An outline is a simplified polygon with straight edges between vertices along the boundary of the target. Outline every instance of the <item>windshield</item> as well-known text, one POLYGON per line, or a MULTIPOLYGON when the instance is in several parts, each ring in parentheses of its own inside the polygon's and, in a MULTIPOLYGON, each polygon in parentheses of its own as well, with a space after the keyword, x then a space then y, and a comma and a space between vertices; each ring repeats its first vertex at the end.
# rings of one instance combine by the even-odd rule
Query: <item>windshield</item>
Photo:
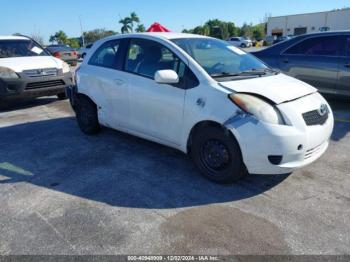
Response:
POLYGON ((253 56, 244 52, 240 49, 233 46, 229 43, 221 40, 208 38, 183 38, 181 39, 173 39, 172 41, 186 52, 200 64, 207 72, 210 76, 237 75, 243 72, 268 69, 266 65, 261 62, 253 56))
POLYGON ((37 44, 34 41, 30 40, 0 40, 0 58, 24 57, 37 56, 47 56, 48 54, 37 44))

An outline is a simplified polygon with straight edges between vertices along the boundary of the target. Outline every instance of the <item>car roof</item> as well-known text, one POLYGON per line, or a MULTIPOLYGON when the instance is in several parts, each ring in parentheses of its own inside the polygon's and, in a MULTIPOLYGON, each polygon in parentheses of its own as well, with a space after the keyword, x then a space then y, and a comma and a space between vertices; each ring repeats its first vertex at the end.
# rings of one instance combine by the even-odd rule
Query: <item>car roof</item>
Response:
POLYGON ((201 35, 185 33, 181 33, 165 32, 154 32, 150 33, 140 33, 140 35, 144 35, 145 34, 158 38, 165 38, 171 40, 171 39, 186 38, 208 38, 208 37, 201 35))
POLYGON ((193 34, 183 33, 163 32, 147 32, 143 33, 137 33, 121 34, 115 35, 105 38, 106 39, 112 39, 129 38, 146 36, 154 38, 170 40, 174 39, 187 38, 211 38, 206 36, 193 34))
POLYGON ((0 40, 29 40, 29 38, 22 36, 0 36, 0 40))
POLYGON ((328 35, 345 34, 349 34, 350 32, 350 30, 333 30, 335 31, 330 31, 318 32, 310 33, 297 36, 294 37, 305 37, 319 35, 328 35))

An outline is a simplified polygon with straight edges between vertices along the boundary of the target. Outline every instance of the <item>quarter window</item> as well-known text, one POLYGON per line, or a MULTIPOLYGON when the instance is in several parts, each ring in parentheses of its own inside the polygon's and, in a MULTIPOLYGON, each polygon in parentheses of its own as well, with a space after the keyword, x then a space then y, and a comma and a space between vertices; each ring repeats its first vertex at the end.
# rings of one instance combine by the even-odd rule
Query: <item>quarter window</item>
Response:
POLYGON ((103 67, 116 69, 117 59, 120 42, 119 40, 115 40, 113 41, 109 41, 105 43, 99 48, 95 52, 89 62, 90 65, 93 65, 103 67))
POLYGON ((293 46, 283 53, 286 54, 301 55, 314 56, 337 56, 339 48, 338 47, 338 37, 336 36, 326 36, 324 37, 316 37, 307 39, 293 46))

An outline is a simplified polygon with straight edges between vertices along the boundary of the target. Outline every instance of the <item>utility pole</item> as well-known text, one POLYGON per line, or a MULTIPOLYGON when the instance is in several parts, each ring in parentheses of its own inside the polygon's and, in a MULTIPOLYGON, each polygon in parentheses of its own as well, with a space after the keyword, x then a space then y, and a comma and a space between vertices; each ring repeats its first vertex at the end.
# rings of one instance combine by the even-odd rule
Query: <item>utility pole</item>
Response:
POLYGON ((81 31, 82 43, 83 41, 83 47, 85 47, 85 39, 83 29, 81 16, 79 16, 80 25, 81 31))

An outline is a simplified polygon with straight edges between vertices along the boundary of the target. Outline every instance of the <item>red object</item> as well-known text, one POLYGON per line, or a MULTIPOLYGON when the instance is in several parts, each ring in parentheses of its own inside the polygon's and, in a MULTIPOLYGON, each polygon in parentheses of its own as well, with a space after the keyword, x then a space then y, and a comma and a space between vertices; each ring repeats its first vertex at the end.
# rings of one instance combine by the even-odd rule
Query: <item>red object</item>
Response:
POLYGON ((77 56, 77 52, 75 51, 73 51, 73 56, 77 56))
POLYGON ((153 23, 147 31, 148 32, 171 32, 171 31, 164 27, 160 24, 158 23, 153 23))
POLYGON ((57 58, 61 58, 61 54, 58 52, 56 52, 52 55, 57 58))

